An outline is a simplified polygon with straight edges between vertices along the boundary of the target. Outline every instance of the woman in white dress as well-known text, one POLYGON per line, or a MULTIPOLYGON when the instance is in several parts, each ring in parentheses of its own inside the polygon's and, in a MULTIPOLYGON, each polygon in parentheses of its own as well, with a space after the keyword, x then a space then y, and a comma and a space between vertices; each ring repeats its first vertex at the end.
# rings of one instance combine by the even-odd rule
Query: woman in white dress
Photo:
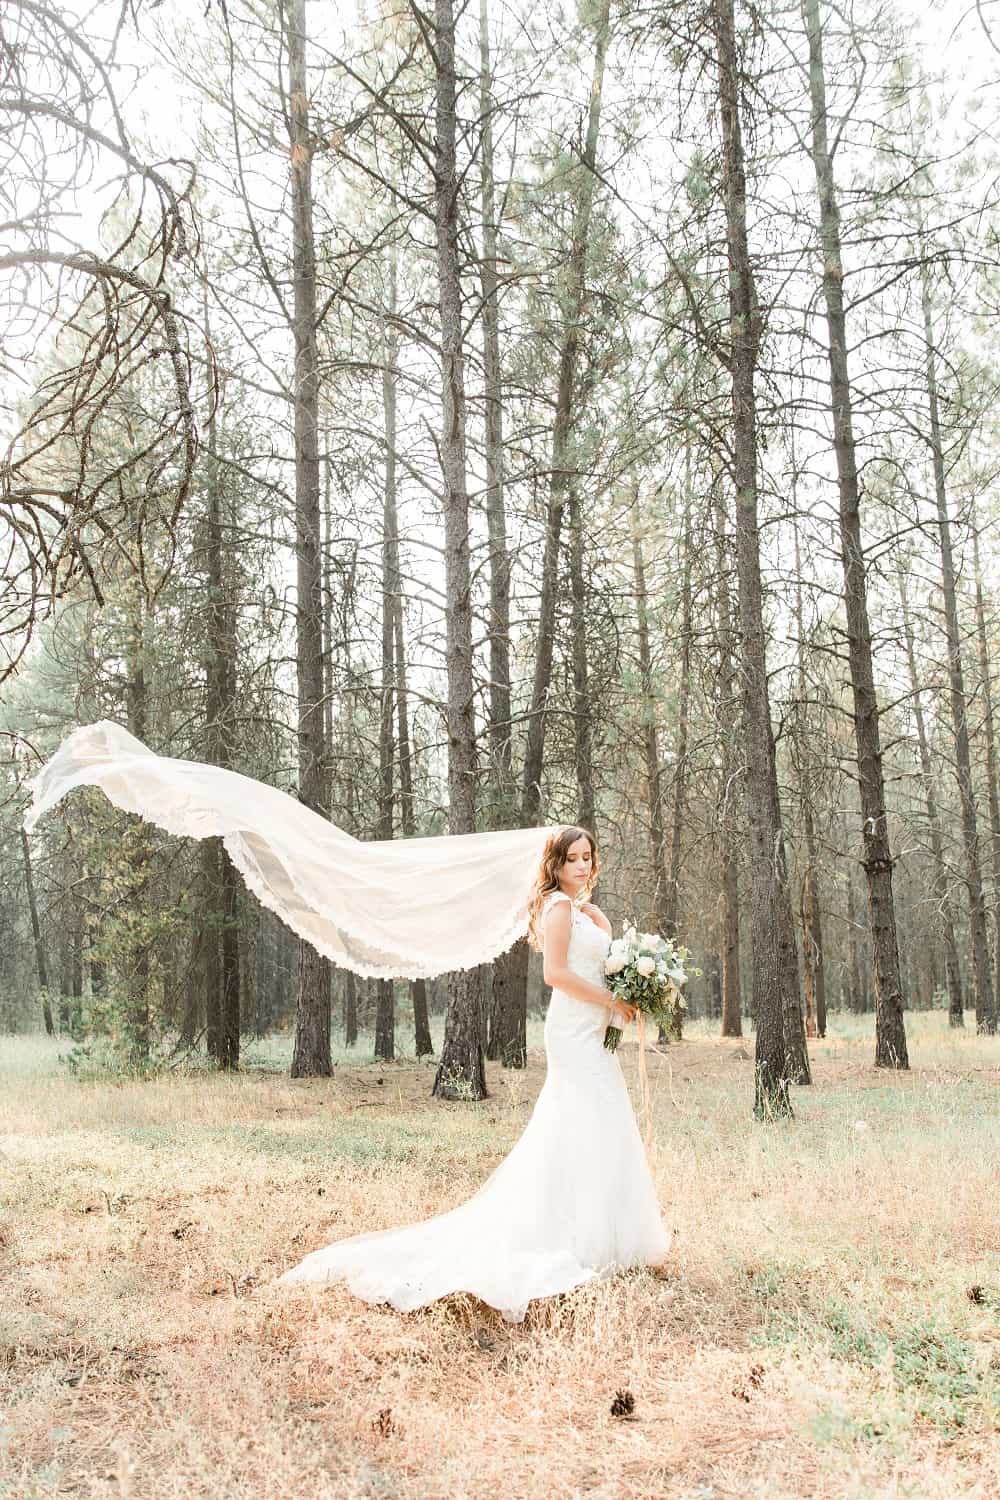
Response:
POLYGON ((616 1001, 604 983, 604 964, 612 932, 606 916, 588 900, 598 870, 596 843, 586 830, 569 826, 548 838, 529 903, 529 940, 543 952, 545 981, 553 986, 544 1032, 548 1072, 531 1117, 515 1147, 471 1199, 457 1208, 417 1224, 353 1237, 315 1251, 281 1277, 282 1282, 344 1282, 360 1298, 408 1312, 453 1292, 467 1292, 498 1309, 508 1321, 521 1321, 531 1300, 563 1292, 630 1266, 661 1263, 670 1246, 619 1059, 602 1045, 607 1024, 625 1025, 634 1018, 633 1008, 616 1001))
POLYGON ((471 1199, 447 1213, 407 1227, 358 1236, 316 1251, 281 1279, 290 1282, 344 1282, 363 1299, 409 1311, 452 1292, 467 1291, 519 1322, 532 1299, 563 1292, 624 1267, 659 1263, 670 1248, 618 1057, 603 1047, 604 1032, 614 1012, 619 1025, 632 1019, 631 1008, 616 1004, 603 979, 611 926, 588 898, 598 871, 595 841, 581 828, 521 829, 371 842, 360 842, 287 794, 228 769, 156 754, 122 726, 103 720, 74 730, 34 777, 26 832, 78 786, 98 786, 115 805, 181 837, 219 837, 256 898, 335 964, 375 978, 425 978, 482 964, 502 953, 525 931, 544 955, 545 979, 554 987, 545 1026, 548 1075, 527 1126, 513 1150, 471 1199))

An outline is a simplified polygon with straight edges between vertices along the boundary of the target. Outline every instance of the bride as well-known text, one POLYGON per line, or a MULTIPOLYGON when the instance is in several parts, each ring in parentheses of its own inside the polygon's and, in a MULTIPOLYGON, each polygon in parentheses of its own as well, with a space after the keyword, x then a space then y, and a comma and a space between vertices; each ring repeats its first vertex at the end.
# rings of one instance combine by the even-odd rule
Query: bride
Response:
POLYGON ((221 767, 156 754, 120 725, 103 720, 74 730, 33 779, 25 832, 78 786, 98 786, 115 805, 181 837, 220 837, 242 877, 260 901, 333 963, 374 978, 425 978, 489 962, 525 933, 543 953, 545 980, 554 987, 544 1029, 548 1074, 528 1124, 512 1151, 472 1198, 451 1211, 411 1226, 358 1236, 316 1251, 280 1278, 286 1282, 345 1282, 360 1298, 409 1311, 459 1290, 476 1295, 513 1322, 523 1319, 529 1302, 636 1265, 659 1263, 670 1248, 619 1060, 602 1045, 613 1012, 621 1024, 632 1019, 632 1009, 616 1002, 603 980, 611 926, 589 897, 599 869, 594 839, 582 828, 521 829, 371 842, 359 841, 284 792, 221 767))
POLYGON ((470 1200, 450 1211, 414 1225, 356 1236, 315 1251, 281 1277, 281 1282, 344 1282, 360 1298, 408 1312, 453 1292, 467 1291, 499 1310, 507 1321, 522 1321, 530 1300, 561 1293, 629 1266, 660 1263, 670 1248, 619 1059, 603 1046, 604 1031, 614 1015, 617 1026, 633 1020, 634 1009, 616 1000, 604 984, 604 964, 612 932, 607 917, 588 899, 599 869, 593 836, 579 827, 567 827, 548 837, 529 902, 529 941, 543 952, 545 981, 553 987, 544 1030, 548 1074, 530 1119, 516 1146, 470 1200))

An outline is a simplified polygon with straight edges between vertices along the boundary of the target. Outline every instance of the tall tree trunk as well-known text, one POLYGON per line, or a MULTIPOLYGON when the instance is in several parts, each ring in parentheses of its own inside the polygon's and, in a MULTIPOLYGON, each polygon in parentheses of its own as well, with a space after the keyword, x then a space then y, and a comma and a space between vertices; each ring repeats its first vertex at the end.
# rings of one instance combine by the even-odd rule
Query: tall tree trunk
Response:
POLYGON ((733 435, 733 473, 736 496, 736 553, 742 648, 743 695, 751 853, 751 938, 754 1012, 756 1017, 755 1114, 768 1119, 790 1113, 783 1010, 782 903, 779 866, 775 856, 782 834, 776 823, 775 767, 767 679, 758 529, 756 373, 760 335, 760 318, 748 246, 745 165, 740 116, 741 76, 736 48, 733 0, 712 0, 722 144, 721 181, 726 223, 729 272, 729 366, 732 383, 733 435))
POLYGON ((36 898, 28 837, 26 831, 21 827, 20 834, 22 850, 25 885, 32 931, 37 976, 46 1033, 50 1036, 54 1035, 55 1029, 49 991, 49 979, 36 898))
POLYGON ((771 755, 772 767, 771 789, 773 804, 773 819, 777 837, 774 851, 780 908, 781 936, 779 945, 787 1073, 790 1080, 799 1085, 812 1084, 805 1031, 797 947, 797 933, 788 870, 776 769, 774 744, 772 739, 771 755))
POLYGON ((859 486, 853 429, 838 201, 829 139, 819 0, 802 0, 802 12, 809 45, 813 161, 818 196, 823 268, 822 284, 826 309, 834 447, 838 477, 840 533, 848 643, 863 829, 864 857, 872 938, 876 1003, 876 1066, 905 1069, 908 1063, 892 884, 893 861, 888 834, 877 700, 875 691, 865 561, 861 531, 859 486))
MULTIPOLYGON (((322 608, 321 617, 323 703, 323 747, 326 771, 325 794, 331 817, 336 803, 337 779, 334 732, 335 718, 334 712, 336 672, 338 650, 342 649, 349 666, 350 648, 345 628, 342 640, 337 641, 336 626, 337 594, 335 580, 337 575, 335 557, 336 524, 334 515, 333 466, 331 459, 331 433, 327 428, 323 433, 321 461, 322 487, 322 544, 320 564, 322 608)), ((332 966, 327 966, 331 1044, 332 1049, 334 987, 335 975, 332 966)), ((346 997, 343 1018, 346 1022, 346 997)), ((356 1041, 356 1025, 352 1045, 356 1041)), ((348 971, 344 970, 346 986, 348 971)))
POLYGON ((853 866, 849 871, 847 886, 847 921, 849 932, 849 957, 848 970, 852 1007, 856 1014, 866 1014, 870 1008, 870 995, 868 982, 869 968, 864 950, 864 935, 870 926, 859 910, 858 889, 853 866))
POLYGON ((1000 997, 1000 791, 993 710, 993 692, 989 649, 987 639, 986 619, 978 524, 973 512, 972 523, 975 587, 975 610, 986 751, 986 766, 991 838, 991 858, 994 904, 994 998, 1000 997))
MULTIPOLYGON (((805 1031, 807 1038, 824 1037, 826 1029, 826 1006, 822 919, 818 883, 818 860, 812 799, 814 782, 808 771, 808 747, 799 731, 796 736, 800 796, 806 857, 806 867, 803 875, 800 904, 803 943, 805 1012, 805 1031)), ((799 702, 796 726, 801 731, 801 717, 808 696, 805 663, 805 635, 800 541, 798 527, 795 523, 794 542, 796 586, 795 593, 795 609, 798 661, 798 690, 799 702)))
POLYGON ((586 273, 591 219, 596 180, 596 164, 610 23, 610 0, 602 0, 595 21, 595 48, 586 135, 582 155, 583 176, 574 220, 565 296, 566 316, 562 334, 552 442, 552 453, 536 649, 522 787, 522 817, 526 826, 538 821, 541 811, 541 784, 547 715, 546 706, 551 683, 558 581, 558 563, 564 510, 574 479, 570 466, 570 443, 573 421, 573 406, 586 287, 586 273))
POLYGON ((577 785, 578 823, 596 835, 596 801, 594 784, 592 731, 593 717, 590 690, 587 630, 588 608, 588 594, 585 560, 585 533, 578 487, 574 482, 570 488, 568 502, 570 541, 571 646, 572 658, 575 769, 577 785))
POLYGON ((820 1035, 817 1010, 817 980, 822 971, 821 930, 817 935, 818 898, 815 870, 807 855, 807 864, 803 875, 800 898, 800 910, 803 938, 805 1031, 807 1039, 816 1038, 820 1035))
POLYGON ((940 815, 938 810, 934 774, 924 714, 914 641, 914 634, 907 596, 907 583, 901 572, 899 579, 899 589, 907 659, 923 786, 926 804, 934 873, 933 888, 937 911, 941 922, 945 953, 945 976, 949 1005, 949 1022, 952 1027, 962 1027, 964 1023, 962 989, 959 956, 954 917, 944 853, 944 845, 940 815))
MULTIPOLYGON (((353 700, 349 700, 346 716, 346 751, 345 802, 348 831, 356 832, 355 799, 355 754, 353 724, 353 700)), ((343 1019, 345 1046, 352 1047, 357 1043, 359 1026, 358 1009, 359 978, 350 970, 346 970, 344 976, 343 1005, 343 1019)))
POLYGON ((327 430, 323 434, 322 477, 322 552, 320 565, 322 584, 322 617, 321 621, 323 664, 323 737, 327 771, 327 798, 331 813, 334 806, 336 772, 333 752, 334 740, 334 703, 335 657, 334 619, 335 603, 334 576, 334 529, 332 482, 332 464, 330 460, 331 433, 327 430))
MULTIPOLYGON (((416 833, 413 782, 413 774, 407 688, 402 588, 395 599, 395 638, 397 727, 400 788, 400 809, 402 830, 405 837, 413 837, 416 833)), ((413 1010, 415 1050, 418 1058, 433 1055, 433 1045, 430 1032, 425 980, 419 979, 410 982, 411 1001, 413 1010)))
POLYGON ((493 962, 488 1055, 491 1060, 499 1060, 505 1068, 525 1068, 527 1060, 526 1030, 527 1020, 527 993, 529 958, 527 942, 522 938, 493 962))
POLYGON ((733 814, 739 760, 731 731, 731 716, 737 707, 738 679, 730 587, 730 564, 725 507, 721 485, 715 484, 715 541, 717 568, 716 591, 719 645, 718 700, 721 728, 720 747, 718 849, 722 903, 722 938, 720 946, 721 1031, 722 1037, 742 1037, 741 1001, 739 880, 737 820, 733 814))
MULTIPOLYGON (((456 95, 455 24, 453 0, 435 0, 433 53, 436 76, 435 201, 442 374, 442 425, 439 445, 444 486, 449 826, 451 834, 471 832, 475 826, 475 774, 476 768, 468 495, 467 491, 464 368, 459 246, 459 181, 456 154, 456 95)), ((483 1099, 487 1094, 481 1029, 480 972, 476 969, 452 976, 440 1062, 432 1093, 445 1099, 483 1099)))
POLYGON ((928 269, 924 263, 921 268, 921 298, 926 348, 926 374, 929 408, 930 437, 941 560, 944 610, 948 653, 949 698, 956 753, 956 765, 968 894, 968 914, 973 963, 977 1031, 988 1034, 996 1033, 996 1002, 991 971, 975 795, 974 790, 952 543, 941 432, 935 344, 928 269))
MULTIPOLYGON (((288 66, 288 124, 290 148, 293 302, 295 497, 297 582, 296 599, 297 734, 300 801, 322 816, 329 817, 328 784, 324 750, 323 573, 318 439, 319 385, 317 338, 317 296, 313 221, 312 178, 313 135, 310 129, 307 57, 306 0, 283 0, 288 66)), ((310 944, 300 939, 298 953, 298 984, 292 1076, 330 1076, 332 1069, 330 1046, 330 965, 310 944)))
MULTIPOLYGON (((637 514, 633 515, 633 562, 642 705, 643 747, 648 792, 651 865, 653 874, 653 926, 665 936, 677 937, 678 897, 677 865, 680 850, 678 818, 682 816, 683 792, 679 795, 676 777, 673 810, 676 841, 668 837, 664 814, 664 803, 648 615, 648 596, 643 549, 637 514)), ((658 1041, 662 1044, 681 1037, 681 1014, 678 1007, 670 1027, 659 1026, 658 1041)), ((679 737, 677 778, 683 778, 682 759, 686 752, 686 702, 680 712, 682 727, 679 737)), ((685 665, 688 659, 687 634, 682 633, 682 654, 685 665)))
MULTIPOLYGON (((131 1059, 141 1064, 149 1059, 151 1046, 150 989, 150 956, 148 940, 133 938, 127 945, 125 985, 127 994, 127 1026, 131 1059)), ((147 607, 142 595, 133 600, 128 626, 129 636, 126 647, 126 701, 127 727, 138 739, 146 740, 148 732, 146 658, 147 607)), ((144 905, 150 853, 148 831, 138 818, 132 818, 129 901, 138 913, 144 905)))
MULTIPOLYGON (((488 0, 479 0, 481 152, 481 213, 483 224, 483 251, 480 270, 482 306, 485 416, 486 504, 490 565, 489 632, 489 734, 491 769, 490 816, 491 826, 506 827, 517 819, 512 759, 511 714, 510 605, 511 563, 508 549, 503 474, 502 377, 499 334, 497 225, 494 175, 492 66, 489 47, 488 0)), ((493 966, 487 1056, 509 1068, 526 1066, 526 1014, 527 946, 522 941, 496 959, 493 966)))
MULTIPOLYGON (((680 912, 680 868, 682 853, 682 834, 687 805, 687 776, 692 648, 692 622, 691 447, 689 440, 685 445, 685 488, 683 508, 680 644, 681 656, 678 688, 678 725, 671 815, 670 854, 667 884, 667 911, 663 933, 672 939, 677 938, 680 912)), ((659 1041, 682 1040, 682 1013, 678 998, 669 1027, 659 1027, 659 1041)))
POLYGON ((655 927, 666 935, 670 916, 669 878, 668 873, 669 846, 666 829, 649 626, 649 612, 644 553, 637 515, 638 499, 637 494, 634 503, 633 530, 633 561, 642 708, 643 745, 649 808, 650 859, 653 878, 653 920, 655 927))
POLYGON ((84 924, 82 915, 78 910, 75 916, 71 939, 71 954, 70 995, 71 999, 69 1029, 71 1034, 77 1034, 82 1018, 83 978, 84 924))
POLYGON ((344 1027, 345 1046, 352 1047, 356 1045, 358 1037, 357 977, 352 971, 347 970, 344 977, 343 1021, 344 1027))
MULTIPOLYGON (((396 485, 396 365, 398 341, 393 322, 396 311, 397 270, 394 250, 390 255, 388 308, 383 331, 383 365, 382 376, 383 410, 386 449, 383 499, 381 677, 379 753, 379 804, 378 837, 384 841, 393 837, 395 733, 394 711, 396 602, 400 595, 396 485)), ((390 978, 378 981, 374 1057, 382 1062, 394 1059, 395 1006, 394 984, 390 978)))
POLYGON ((723 925, 722 934, 720 985, 721 995, 721 1033, 722 1037, 737 1038, 742 1036, 742 1008, 741 1001, 738 866, 734 855, 728 852, 723 857, 722 868, 723 925))
MULTIPOLYGON (((218 455, 218 427, 214 405, 209 417, 206 465, 207 510, 205 527, 206 621, 206 755, 209 763, 228 769, 232 766, 232 741, 236 708, 235 613, 225 577, 222 502, 222 471, 218 455)), ((240 978, 238 908, 239 877, 219 837, 206 840, 201 858, 209 895, 208 930, 203 934, 202 949, 206 959, 207 1046, 222 1069, 238 1068, 240 1048, 240 978)), ((205 311, 206 339, 211 336, 205 311)))
MULTIPOLYGON (((223 634, 223 572, 219 518, 218 407, 222 394, 218 389, 209 410, 207 432, 209 453, 206 458, 207 505, 203 531, 204 536, 206 601, 205 656, 205 752, 208 763, 229 764, 218 757, 225 754, 226 738, 221 730, 224 710, 225 650, 223 634)), ((219 838, 206 839, 200 847, 201 874, 205 892, 205 918, 194 942, 203 995, 207 1054, 222 1067, 224 1050, 220 926, 222 842, 219 838)), ((189 984, 182 1032, 190 1045, 197 1034, 197 987, 189 984)), ((203 318, 206 347, 212 348, 207 305, 207 273, 203 294, 203 318)))
POLYGON ((105 995, 107 988, 107 969, 105 957, 100 947, 101 937, 100 917, 96 915, 87 924, 87 955, 91 997, 105 995))
POLYGON ((386 1062, 395 1060, 395 1003, 394 984, 391 979, 379 979, 377 985, 376 1020, 374 1046, 374 1060, 386 1062))
MULTIPOLYGON (((521 822, 527 827, 539 821, 542 809, 542 785, 548 697, 551 688, 563 515, 574 479, 570 466, 571 438, 591 220, 596 181, 596 164, 610 23, 609 0, 602 0, 595 21, 595 46, 587 125, 581 162, 583 174, 573 225, 565 298, 566 313, 560 348, 535 657, 528 717, 527 741, 522 773, 521 822)), ((490 1050, 508 1067, 526 1066, 526 1025, 528 949, 523 939, 494 964, 494 995, 490 1050)))
POLYGON ((499 330, 497 225, 494 174, 492 70, 489 45, 488 0, 479 0, 481 151, 481 207, 483 251, 480 264, 482 312, 485 421, 486 511, 489 545, 489 720, 491 771, 491 821, 495 827, 508 827, 514 816, 512 777, 510 626, 511 563, 508 548, 504 492, 502 379, 499 330))

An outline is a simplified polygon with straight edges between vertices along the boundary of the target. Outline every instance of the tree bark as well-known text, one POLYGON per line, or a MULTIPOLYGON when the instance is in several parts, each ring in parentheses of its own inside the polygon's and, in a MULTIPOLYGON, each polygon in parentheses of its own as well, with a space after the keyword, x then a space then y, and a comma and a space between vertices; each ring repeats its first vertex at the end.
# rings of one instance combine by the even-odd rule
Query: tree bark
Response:
MULTIPOLYGON (((232 741, 236 707, 235 612, 225 577, 221 466, 218 460, 219 437, 215 406, 209 416, 206 468, 207 509, 205 522, 206 622, 206 756, 209 763, 228 769, 232 766, 232 741)), ((238 1068, 240 1049, 240 976, 238 910, 239 877, 219 838, 206 839, 201 860, 209 895, 208 928, 202 939, 206 978, 207 1048, 222 1069, 238 1068)), ((205 311, 206 339, 211 336, 205 311)))
MULTIPOLYGON (((383 504, 381 673, 379 756, 379 805, 378 838, 389 841, 393 836, 395 743, 394 692, 396 678, 395 643, 396 602, 401 592, 399 570, 396 483, 396 365, 398 341, 393 325, 397 298, 396 289, 397 271, 394 251, 390 253, 388 306, 383 331, 383 361, 382 378, 383 414, 386 445, 383 504)), ((395 994, 393 981, 384 978, 378 982, 374 1054, 376 1061, 394 1060, 395 994)))
POLYGON ((489 734, 491 765, 491 822, 498 828, 508 827, 515 815, 512 779, 510 625, 511 562, 508 550, 504 491, 502 377, 499 332, 498 257, 492 120, 494 111, 488 20, 488 0, 480 0, 479 15, 480 66, 482 256, 480 266, 482 312, 485 416, 486 512, 489 547, 489 734))
POLYGON ((357 978, 353 972, 348 970, 345 974, 344 983, 343 1018, 345 1041, 345 1046, 352 1047, 356 1045, 358 1037, 357 978))
MULTIPOLYGON (((666 826, 648 618, 648 598, 644 558, 637 516, 633 523, 633 563, 636 597, 636 617, 642 701, 643 742, 650 812, 650 837, 654 884, 654 928, 673 940, 677 937, 679 909, 679 867, 681 848, 681 829, 684 813, 690 664, 691 592, 687 502, 685 502, 684 551, 682 580, 681 661, 677 752, 669 835, 666 826)), ((669 1026, 659 1025, 658 1042, 662 1045, 681 1038, 681 1013, 678 1007, 669 1026)))
POLYGON ((35 892, 28 836, 22 826, 20 833, 22 850, 25 885, 32 931, 36 969, 46 1034, 50 1036, 54 1035, 55 1029, 50 999, 48 973, 35 892))
MULTIPOLYGON (((466 424, 459 244, 459 181, 456 154, 456 97, 455 24, 453 0, 434 0, 434 60, 436 76, 435 205, 442 376, 442 422, 439 446, 444 487, 449 825, 451 834, 471 832, 475 826, 475 774, 476 770, 468 497, 466 467, 466 424)), ((442 1053, 433 1088, 435 1096, 453 1099, 483 1099, 487 1094, 481 1026, 480 975, 475 969, 451 976, 442 1053)))
POLYGON ((926 375, 929 409, 930 440, 939 538, 948 659, 949 699, 956 754, 956 765, 968 894, 968 917, 972 952, 977 1032, 988 1034, 996 1033, 996 1003, 991 972, 985 900, 982 877, 977 812, 973 778, 950 521, 941 431, 936 356, 928 270, 922 263, 920 283, 926 350, 926 375))
POLYGON ((720 715, 720 746, 718 846, 722 903, 722 937, 720 947, 721 1033, 723 1037, 742 1037, 740 963, 740 929, 738 839, 732 808, 738 777, 738 760, 728 718, 737 706, 739 670, 737 665, 729 581, 730 567, 725 508, 721 486, 715 484, 715 540, 717 571, 716 591, 719 645, 718 704, 720 715))
POLYGON ((84 935, 84 919, 78 909, 75 917, 71 938, 71 970, 70 995, 72 1003, 70 1007, 69 1028, 71 1034, 76 1035, 82 1019, 84 935))
POLYGON ((819 0, 802 0, 802 14, 808 39, 813 161, 818 196, 823 268, 822 285, 826 310, 834 448, 838 475, 840 532, 849 659, 863 827, 864 857, 873 950, 876 1003, 876 1066, 903 1069, 908 1067, 892 881, 893 861, 889 842, 880 741, 879 712, 875 690, 865 564, 860 515, 860 496, 853 428, 838 202, 829 140, 819 0))
POLYGON ((529 826, 539 820, 542 803, 541 786, 547 716, 546 705, 551 683, 558 583, 558 564, 564 511, 574 477, 570 467, 570 443, 573 421, 573 405, 586 286, 586 272, 591 218, 596 181, 596 164, 610 23, 609 0, 600 0, 600 9, 595 20, 595 48, 587 127, 581 162, 584 173, 574 221, 565 297, 566 312, 559 362, 536 648, 522 786, 522 821, 529 826))
MULTIPOLYGON (((411 742, 408 706, 402 590, 401 586, 395 601, 395 638, 397 729, 400 789, 400 810, 402 830, 405 837, 413 837, 416 833, 411 742)), ((417 1057, 433 1056, 433 1045, 430 1032, 425 980, 420 979, 409 982, 413 1012, 415 1049, 417 1057)))
MULTIPOLYGON (((499 343, 498 260, 492 121, 494 110, 488 24, 488 0, 479 0, 481 150, 481 212, 483 224, 483 250, 480 272, 482 306, 485 416, 486 500, 490 566, 489 629, 489 735, 491 766, 490 818, 492 826, 505 827, 517 820, 520 810, 516 805, 512 758, 511 711, 510 606, 511 563, 508 548, 503 475, 502 375, 499 343)), ((527 945, 523 940, 496 959, 493 966, 487 1056, 492 1060, 500 1060, 505 1068, 526 1066, 526 1019, 527 945)))
POLYGON ((975 581, 975 610, 986 751, 986 766, 991 839, 991 858, 994 898, 994 999, 1000 998, 1000 794, 994 720, 992 679, 987 636, 983 581, 977 520, 973 512, 972 521, 974 573, 975 581))
MULTIPOLYGON (((683 506, 680 643, 681 655, 678 691, 678 719, 676 755, 671 816, 670 852, 667 886, 667 913, 664 934, 672 939, 677 938, 680 913, 680 869, 682 853, 682 834, 687 805, 687 779, 692 647, 692 621, 691 447, 689 441, 685 445, 685 488, 683 506)), ((683 1012, 677 1002, 669 1026, 659 1028, 659 1041, 680 1041, 682 1036, 683 1012)))
MULTIPOLYGON (((596 164, 610 23, 609 0, 602 0, 595 22, 595 47, 587 125, 581 163, 584 173, 574 218, 565 295, 566 312, 560 347, 535 656, 528 714, 527 740, 522 773, 520 820, 524 827, 538 822, 542 811, 542 786, 548 698, 551 687, 563 518, 574 477, 570 467, 570 447, 591 218, 596 182, 596 164)), ((527 943, 522 939, 496 961, 493 972, 493 1003, 490 1050, 506 1067, 525 1067, 528 957, 527 943)))
MULTIPOLYGON (((295 497, 297 585, 296 598, 297 737, 300 801, 322 816, 329 817, 328 782, 325 760, 323 705, 324 698, 322 541, 318 439, 319 383, 317 336, 317 297, 313 218, 312 177, 313 138, 309 122, 309 90, 307 64, 306 0, 283 0, 288 66, 288 123, 290 151, 293 301, 295 497)), ((330 975, 328 962, 308 943, 300 939, 298 954, 298 983, 292 1076, 330 1076, 332 1069, 330 1046, 330 975)))
POLYGON ((808 748, 801 733, 801 717, 808 696, 805 663, 805 638, 800 541, 796 523, 794 536, 796 585, 795 592, 795 609, 798 661, 798 713, 796 717, 796 749, 806 860, 801 889, 800 910, 802 929, 805 1012, 805 1033, 807 1038, 824 1037, 826 1029, 826 1003, 822 921, 818 882, 818 860, 815 832, 812 779, 808 770, 808 748))
POLYGON ((750 833, 752 986, 756 1022, 755 1113, 760 1119, 790 1115, 782 994, 782 910, 779 866, 775 856, 782 834, 775 824, 775 770, 767 679, 758 529, 756 370, 759 352, 760 318, 749 251, 744 153, 740 117, 741 77, 736 48, 733 0, 712 0, 722 146, 722 181, 729 269, 729 365, 731 376, 733 420, 733 474, 736 496, 736 554, 742 649, 742 678, 750 833))
MULTIPOLYGON (((345 729, 346 751, 345 802, 348 831, 356 832, 357 823, 355 809, 355 752, 353 722, 353 705, 348 705, 346 713, 346 725, 345 729)), ((357 1043, 359 1026, 358 1009, 358 996, 359 980, 352 970, 344 970, 343 1019, 345 1046, 352 1047, 357 1043)))
POLYGON ((802 882, 801 907, 804 959, 805 1031, 807 1038, 825 1037, 826 1028, 825 975, 823 961, 823 934, 819 898, 814 835, 811 811, 807 808, 804 813, 807 862, 802 882))
POLYGON ((863 949, 865 932, 869 926, 858 910, 858 890, 853 868, 849 872, 847 884, 847 907, 846 916, 849 933, 849 952, 848 969, 851 1006, 856 1014, 866 1014, 870 1009, 870 995, 868 981, 869 969, 863 949))
POLYGON ((574 743, 574 758, 577 786, 577 818, 580 825, 596 835, 596 804, 593 763, 593 716, 591 703, 587 631, 588 599, 585 559, 585 535, 580 498, 576 484, 571 484, 568 500, 570 543, 571 647, 572 659, 574 743))
POLYGON ((914 633, 907 597, 907 584, 902 572, 898 580, 907 659, 923 786, 926 804, 934 872, 933 889, 937 910, 941 923, 945 954, 945 977, 949 1006, 949 1022, 952 1027, 963 1027, 964 1019, 960 963, 954 916, 944 854, 944 842, 935 786, 935 780, 924 714, 914 641, 914 633))
MULTIPOLYGON (((125 988, 127 996, 126 1021, 131 1059, 140 1065, 149 1059, 151 1047, 150 982, 151 965, 148 939, 132 936, 126 946, 125 988)), ((136 587, 129 612, 126 652, 126 705, 127 727, 138 739, 145 741, 148 735, 148 686, 146 672, 147 605, 136 587)), ((130 872, 129 902, 137 917, 144 909, 150 847, 147 827, 136 817, 130 818, 133 841, 129 860, 130 872)))
MULTIPOLYGON (((669 847, 664 816, 664 807, 648 613, 648 596, 642 540, 636 514, 633 519, 633 562, 642 708, 643 749, 646 774, 649 815, 650 857, 653 877, 653 919, 656 929, 667 935, 667 925, 670 919, 668 876, 669 847)), ((637 494, 633 505, 639 504, 637 494)))

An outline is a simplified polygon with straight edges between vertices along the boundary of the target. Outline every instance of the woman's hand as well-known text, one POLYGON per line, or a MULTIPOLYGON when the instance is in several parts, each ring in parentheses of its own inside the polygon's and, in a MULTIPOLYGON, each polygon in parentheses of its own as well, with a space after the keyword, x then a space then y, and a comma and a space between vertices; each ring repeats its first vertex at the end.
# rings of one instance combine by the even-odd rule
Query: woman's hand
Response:
POLYGON ((612 1023, 624 1027, 633 1021, 639 1008, 621 1000, 615 1000, 612 1009, 612 1023))

